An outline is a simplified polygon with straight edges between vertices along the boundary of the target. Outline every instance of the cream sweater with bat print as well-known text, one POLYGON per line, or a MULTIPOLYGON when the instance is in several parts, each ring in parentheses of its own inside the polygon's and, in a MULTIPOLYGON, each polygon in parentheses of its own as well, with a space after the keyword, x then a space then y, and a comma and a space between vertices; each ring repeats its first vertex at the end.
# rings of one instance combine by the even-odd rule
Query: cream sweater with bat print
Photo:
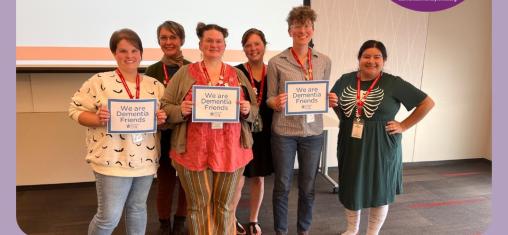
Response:
MULTIPOLYGON (((88 127, 86 133, 86 146, 87 150, 86 161, 90 164, 94 171, 104 175, 126 177, 135 177, 155 174, 158 166, 159 152, 159 133, 146 133, 142 134, 144 138, 140 143, 134 143, 131 134, 107 134, 107 127, 98 127, 96 128, 88 127)), ((77 121, 79 116, 83 111, 87 111, 95 113, 101 105, 106 106, 108 98, 125 99, 129 99, 129 96, 120 78, 115 71, 96 74, 86 81, 78 91, 74 95, 70 104, 69 112, 69 116, 73 119, 77 121)), ((140 75, 142 78, 140 84, 140 99, 155 98, 159 100, 162 96, 164 92, 164 86, 154 78, 147 76, 140 75)), ((132 96, 136 95, 136 83, 126 81, 132 96)))

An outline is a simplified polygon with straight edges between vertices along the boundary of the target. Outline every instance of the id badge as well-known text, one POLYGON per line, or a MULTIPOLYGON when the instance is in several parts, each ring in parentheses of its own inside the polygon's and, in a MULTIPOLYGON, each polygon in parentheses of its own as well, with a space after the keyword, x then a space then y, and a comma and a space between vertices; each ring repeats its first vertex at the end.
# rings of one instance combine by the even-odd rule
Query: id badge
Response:
POLYGON ((352 132, 351 137, 359 139, 362 139, 363 128, 364 126, 364 121, 362 119, 358 118, 356 118, 355 120, 354 118, 352 132))
POLYGON ((132 140, 134 144, 138 144, 142 142, 144 138, 143 133, 136 133, 132 134, 132 140))
POLYGON ((211 128, 214 129, 222 129, 223 127, 223 122, 212 122, 211 124, 211 128))
POLYGON ((313 114, 307 114, 306 117, 306 121, 307 123, 311 123, 315 121, 315 115, 313 114))

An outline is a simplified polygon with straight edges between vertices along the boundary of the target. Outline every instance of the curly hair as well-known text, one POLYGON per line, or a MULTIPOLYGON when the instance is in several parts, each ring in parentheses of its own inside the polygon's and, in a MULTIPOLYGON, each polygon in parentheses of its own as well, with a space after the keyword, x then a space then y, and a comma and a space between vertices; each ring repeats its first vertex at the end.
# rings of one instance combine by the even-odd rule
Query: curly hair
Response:
POLYGON ((317 18, 317 15, 313 9, 312 9, 308 6, 297 6, 299 7, 295 7, 290 11, 286 20, 288 24, 288 29, 292 24, 296 23, 301 24, 305 24, 309 19, 313 25, 317 18))

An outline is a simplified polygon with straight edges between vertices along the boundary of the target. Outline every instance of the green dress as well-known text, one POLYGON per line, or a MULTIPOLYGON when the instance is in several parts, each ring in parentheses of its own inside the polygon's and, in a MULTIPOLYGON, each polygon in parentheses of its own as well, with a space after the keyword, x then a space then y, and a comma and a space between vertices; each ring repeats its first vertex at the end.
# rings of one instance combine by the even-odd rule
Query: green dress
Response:
MULTIPOLYGON (((344 207, 351 210, 358 210, 365 208, 376 207, 393 203, 396 194, 402 193, 402 163, 401 134, 390 135, 385 129, 386 123, 394 119, 402 103, 407 110, 411 110, 423 101, 427 95, 411 84, 396 76, 384 73, 367 97, 361 117, 364 122, 363 132, 361 139, 351 137, 352 126, 356 111, 357 82, 356 77, 357 71, 343 75, 335 84, 331 90, 339 96, 339 106, 334 109, 340 119, 337 151, 339 167, 339 198, 344 207)), ((371 86, 373 81, 362 81, 360 85, 362 94, 371 86)))

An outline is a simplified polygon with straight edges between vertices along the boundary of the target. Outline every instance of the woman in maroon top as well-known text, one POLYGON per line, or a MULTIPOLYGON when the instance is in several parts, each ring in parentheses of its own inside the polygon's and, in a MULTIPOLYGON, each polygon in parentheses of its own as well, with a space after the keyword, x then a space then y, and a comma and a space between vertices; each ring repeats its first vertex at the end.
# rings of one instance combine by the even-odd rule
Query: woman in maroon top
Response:
POLYGON ((225 39, 228 34, 227 29, 217 25, 198 23, 197 34, 200 40, 199 47, 203 57, 202 61, 183 66, 174 76, 167 88, 161 101, 163 109, 168 115, 168 122, 174 125, 171 140, 171 148, 170 155, 186 193, 189 227, 190 234, 235 234, 232 224, 234 217, 230 204, 237 184, 246 164, 252 159, 252 136, 250 132, 250 122, 254 120, 257 110, 254 92, 248 80, 241 71, 222 62, 222 58, 225 48, 225 39), (240 123, 214 123, 192 122, 190 116, 192 112, 192 88, 195 85, 243 87, 240 91, 240 123))

